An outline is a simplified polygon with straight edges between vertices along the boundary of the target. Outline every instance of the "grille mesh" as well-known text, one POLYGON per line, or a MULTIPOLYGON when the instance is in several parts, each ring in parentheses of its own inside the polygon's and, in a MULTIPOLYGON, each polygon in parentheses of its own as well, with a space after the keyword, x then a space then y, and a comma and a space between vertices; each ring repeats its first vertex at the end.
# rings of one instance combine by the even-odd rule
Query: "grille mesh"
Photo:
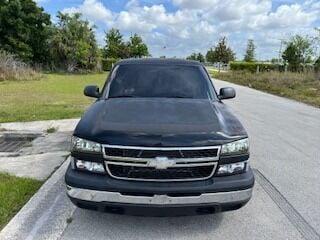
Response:
POLYGON ((149 167, 124 166, 123 166, 110 164, 108 166, 111 173, 115 177, 131 179, 162 180, 179 179, 177 180, 190 179, 197 179, 206 178, 210 176, 213 170, 214 166, 207 166, 185 167, 176 167, 165 169, 157 169, 149 167))
POLYGON ((105 150, 105 154, 108 156, 121 157, 142 158, 153 158, 161 156, 163 157, 172 158, 199 158, 216 157, 218 153, 218 149, 213 149, 181 150, 150 150, 130 149, 126 149, 114 148, 106 147, 105 150))

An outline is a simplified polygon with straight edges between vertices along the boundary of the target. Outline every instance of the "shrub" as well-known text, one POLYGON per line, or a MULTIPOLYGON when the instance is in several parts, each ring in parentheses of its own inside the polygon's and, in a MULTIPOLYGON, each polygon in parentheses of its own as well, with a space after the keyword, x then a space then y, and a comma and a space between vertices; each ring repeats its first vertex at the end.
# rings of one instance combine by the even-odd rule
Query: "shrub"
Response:
POLYGON ((102 66, 103 71, 110 71, 112 68, 113 64, 115 64, 118 60, 119 59, 111 58, 105 58, 101 60, 102 66))
POLYGON ((272 71, 278 70, 283 71, 284 69, 284 67, 278 64, 269 63, 251 62, 231 62, 230 65, 230 69, 232 70, 239 71, 243 71, 256 72, 258 67, 259 67, 259 72, 272 71))
POLYGON ((80 13, 70 14, 64 14, 59 12, 57 16, 58 23, 53 28, 53 35, 50 43, 50 47, 52 59, 52 63, 55 68, 65 70, 69 72, 86 72, 95 71, 99 60, 98 48, 95 37, 93 28, 88 21, 82 19, 80 13))
POLYGON ((32 80, 40 78, 41 75, 38 73, 27 64, 16 58, 14 55, 2 50, 0 50, 0 81, 9 80, 32 80))
POLYGON ((246 86, 248 86, 252 88, 287 97, 294 99, 320 107, 320 81, 316 77, 313 71, 297 72, 280 72, 278 71, 262 72, 258 74, 247 71, 228 71, 226 72, 212 72, 212 74, 215 78, 246 86))
POLYGON ((314 68, 316 72, 320 72, 320 56, 316 61, 314 65, 314 68))
POLYGON ((316 61, 314 65, 315 73, 318 80, 320 80, 320 56, 316 61))

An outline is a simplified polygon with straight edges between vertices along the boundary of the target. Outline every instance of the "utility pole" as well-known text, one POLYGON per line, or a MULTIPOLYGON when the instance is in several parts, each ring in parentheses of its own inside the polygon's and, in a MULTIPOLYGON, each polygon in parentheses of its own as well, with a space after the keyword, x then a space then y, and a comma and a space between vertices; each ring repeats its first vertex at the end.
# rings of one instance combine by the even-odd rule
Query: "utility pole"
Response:
MULTIPOLYGON (((278 63, 279 72, 281 71, 281 67, 280 65, 282 62, 282 51, 283 43, 286 41, 283 39, 279 39, 280 41, 280 46, 279 50, 278 63)), ((285 73, 286 71, 286 65, 285 67, 285 73)))
POLYGON ((282 47, 285 40, 283 39, 279 39, 280 43, 279 53, 278 58, 278 64, 280 65, 281 60, 282 56, 281 57, 282 51, 282 47))

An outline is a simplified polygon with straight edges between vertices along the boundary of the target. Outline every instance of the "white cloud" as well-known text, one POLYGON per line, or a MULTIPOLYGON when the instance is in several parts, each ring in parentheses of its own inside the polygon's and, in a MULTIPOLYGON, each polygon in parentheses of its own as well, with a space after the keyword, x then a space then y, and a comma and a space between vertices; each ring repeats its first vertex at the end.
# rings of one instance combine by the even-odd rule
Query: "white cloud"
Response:
POLYGON ((77 7, 67 8, 62 11, 64 13, 74 13, 78 12, 80 13, 86 18, 90 21, 96 22, 97 21, 103 22, 107 24, 109 24, 113 19, 113 13, 107 8, 106 8, 102 2, 95 0, 84 0, 83 4, 77 7))
POLYGON ((156 25, 149 22, 146 22, 140 15, 133 12, 122 11, 117 17, 113 25, 116 27, 126 31, 133 32, 138 32, 142 33, 152 31, 156 26, 156 25))
POLYGON ((315 21, 319 21, 320 7, 318 0, 309 0, 299 4, 281 4, 274 10, 271 0, 171 0, 171 3, 177 8, 168 10, 163 4, 156 4, 151 1, 143 5, 140 0, 131 0, 126 3, 124 8, 118 12, 113 12, 104 5, 101 0, 84 0, 81 5, 62 10, 69 13, 80 12, 90 21, 98 24, 100 33, 112 27, 119 28, 126 38, 135 32, 141 35, 151 48, 152 55, 157 56, 161 55, 184 56, 194 51, 200 51, 204 52, 221 36, 225 35, 229 37, 231 46, 239 53, 238 58, 242 56, 248 38, 253 38, 258 46, 259 56, 269 56, 268 54, 276 55, 279 38, 285 38, 294 33, 311 31, 315 21))
POLYGON ((233 20, 243 20, 257 15, 262 14, 266 15, 271 10, 272 4, 270 0, 225 0, 215 5, 207 11, 207 16, 218 20, 223 22, 233 20))
POLYGON ((254 23, 253 27, 257 29, 260 28, 271 28, 275 29, 280 28, 295 27, 293 28, 304 26, 308 26, 317 19, 317 14, 314 12, 308 12, 304 11, 302 7, 297 4, 292 5, 282 5, 274 12, 269 13, 271 14, 259 16, 254 23))
POLYGON ((139 5, 139 4, 138 0, 130 0, 126 3, 125 7, 126 9, 135 8, 133 7, 138 7, 139 5))
POLYGON ((192 9, 196 9, 200 8, 201 9, 210 7, 215 5, 218 1, 219 0, 173 0, 173 3, 178 6, 183 8, 192 9))

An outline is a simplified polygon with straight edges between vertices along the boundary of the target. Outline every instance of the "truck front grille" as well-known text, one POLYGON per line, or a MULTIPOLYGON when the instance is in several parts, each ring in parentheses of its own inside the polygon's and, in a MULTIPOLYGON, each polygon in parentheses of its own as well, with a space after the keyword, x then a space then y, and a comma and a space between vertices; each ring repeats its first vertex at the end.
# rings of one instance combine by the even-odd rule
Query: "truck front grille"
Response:
POLYGON ((209 179, 214 173, 218 162, 220 150, 220 146, 196 147, 188 147, 174 148, 170 147, 166 148, 158 148, 105 145, 103 147, 103 153, 105 160, 106 168, 110 176, 118 179, 142 181, 191 181, 209 179))
POLYGON ((125 149, 106 147, 105 150, 106 155, 116 157, 123 157, 144 158, 154 158, 160 156, 165 156, 169 158, 197 158, 212 157, 216 157, 218 153, 218 149, 210 149, 188 150, 159 150, 137 149, 125 149))
POLYGON ((109 163, 108 167, 112 175, 122 178, 126 178, 134 180, 156 180, 160 181, 165 180, 170 180, 174 179, 178 180, 193 179, 201 179, 206 178, 210 176, 212 172, 214 167, 213 165, 209 166, 185 167, 176 167, 165 169, 157 169, 149 167, 124 166, 110 164, 109 163))

